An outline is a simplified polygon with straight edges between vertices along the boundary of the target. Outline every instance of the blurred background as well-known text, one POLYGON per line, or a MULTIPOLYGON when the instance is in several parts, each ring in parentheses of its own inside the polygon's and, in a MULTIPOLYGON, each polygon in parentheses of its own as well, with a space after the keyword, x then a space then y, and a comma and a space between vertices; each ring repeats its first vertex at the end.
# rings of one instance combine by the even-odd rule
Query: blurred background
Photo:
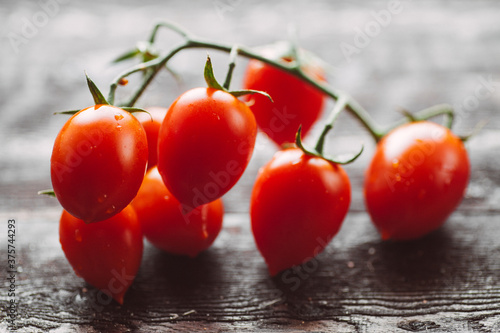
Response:
MULTIPOLYGON (((401 117, 397 110, 416 111, 438 103, 449 103, 456 107, 457 114, 456 133, 468 134, 479 120, 488 119, 488 124, 478 136, 489 138, 476 147, 473 139, 469 144, 472 156, 485 156, 499 149, 500 63, 500 3, 493 1, 255 1, 229 0, 191 1, 104 1, 53 0, 21 1, 2 1, 0 5, 0 29, 2 36, 0 47, 0 180, 1 192, 0 209, 6 213, 26 209, 31 210, 58 206, 56 200, 37 196, 36 191, 50 187, 49 164, 52 142, 68 116, 52 115, 56 111, 86 107, 93 103, 84 78, 84 69, 106 95, 110 80, 133 63, 114 65, 110 62, 123 52, 133 47, 137 41, 147 39, 154 23, 160 20, 174 21, 196 35, 222 42, 256 46, 289 38, 290 26, 295 27, 300 45, 316 54, 330 65, 328 80, 336 88, 346 90, 364 106, 380 124, 385 125, 401 117)), ((139 102, 137 106, 167 106, 184 90, 204 84, 202 72, 207 50, 184 50, 173 58, 169 65, 183 78, 181 84, 164 71, 139 102)), ((327 148, 332 154, 356 151, 362 143, 367 148, 361 159, 348 168, 355 184, 361 186, 363 170, 370 158, 373 147, 370 137, 347 112, 341 116, 327 148)), ((241 182, 226 197, 228 211, 245 211, 251 185, 258 168, 271 157, 276 148, 266 137, 260 136, 251 166, 241 182)), ((500 169, 486 162, 474 172, 468 196, 485 205, 493 205, 500 201, 500 193, 487 175, 500 169)), ((216 75, 223 79, 227 66, 227 54, 208 50, 213 59, 216 75)), ((159 45, 166 50, 179 42, 179 36, 165 30, 159 34, 159 45)), ((117 100, 124 100, 140 79, 139 75, 131 77, 130 85, 118 89, 117 100)), ((239 58, 232 87, 239 88, 247 59, 239 58)), ((353 209, 363 209, 360 187, 354 193, 353 209)), ((318 134, 320 124, 306 141, 318 134)))

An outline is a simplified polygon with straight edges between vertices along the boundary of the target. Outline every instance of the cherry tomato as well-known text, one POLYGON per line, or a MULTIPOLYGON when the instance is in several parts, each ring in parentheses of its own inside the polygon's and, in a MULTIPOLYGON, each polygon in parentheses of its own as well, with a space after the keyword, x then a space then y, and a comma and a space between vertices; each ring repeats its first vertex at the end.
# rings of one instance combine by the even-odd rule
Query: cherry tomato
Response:
MULTIPOLYGON (((274 102, 259 94, 250 95, 249 104, 259 126, 278 146, 295 142, 295 135, 300 125, 302 125, 302 132, 305 137, 321 114, 324 103, 324 95, 304 82, 290 74, 259 61, 252 59, 248 64, 244 78, 243 88, 264 91, 271 96, 274 102)), ((324 80, 324 74, 321 68, 312 64, 305 64, 302 69, 315 80, 324 80)), ((284 62, 289 61, 285 57, 284 62)))
POLYGON ((195 257, 201 252, 209 248, 216 238, 221 230, 223 218, 223 206, 221 198, 198 207, 186 214, 180 203, 166 188, 156 166, 147 173, 136 198, 132 201, 132 205, 136 211, 145 237, 155 246, 170 253, 195 257))
POLYGON ((250 210, 252 231, 258 248, 266 262, 270 273, 273 276, 283 270, 303 263, 311 259, 321 252, 339 230, 348 210, 350 203, 350 182, 346 173, 340 165, 332 163, 318 157, 314 157, 304 154, 300 149, 290 148, 276 153, 270 162, 260 170, 252 192, 250 210))
POLYGON ((144 113, 137 113, 133 115, 139 120, 143 127, 146 133, 148 145, 148 153, 149 153, 147 166, 148 170, 152 168, 157 165, 157 156, 158 136, 160 128, 168 108, 158 107, 150 107, 146 109, 150 114, 144 113))
POLYGON ((215 200, 225 194, 237 181, 244 171, 251 157, 254 148, 257 130, 255 119, 247 105, 228 93, 221 90, 210 88, 196 88, 186 92, 176 99, 170 107, 160 129, 158 148, 158 169, 167 188, 180 202, 187 212, 196 207, 215 200))
POLYGON ((57 198, 64 209, 72 215, 89 223, 104 220, 116 214, 129 204, 136 194, 142 182, 145 173, 148 155, 147 141, 145 132, 139 121, 129 113, 117 107, 106 105, 97 105, 82 110, 71 117, 65 124, 59 133, 54 144, 51 160, 51 176, 53 188, 57 198))
POLYGON ((399 127, 387 134, 379 143, 371 163, 366 172, 364 188, 366 206, 373 222, 380 232, 383 239, 404 240, 419 238, 440 227, 459 204, 464 195, 468 182, 470 170, 468 155, 462 141, 447 128, 429 121, 422 121, 407 124, 399 127))
POLYGON ((127 205, 121 212, 106 220, 95 223, 88 224, 64 211, 61 216, 59 229, 61 245, 67 259, 78 276, 82 278, 88 283, 114 299, 119 303, 123 304, 124 295, 132 283, 138 271, 141 262, 143 249, 143 237, 140 224, 134 209, 127 205))

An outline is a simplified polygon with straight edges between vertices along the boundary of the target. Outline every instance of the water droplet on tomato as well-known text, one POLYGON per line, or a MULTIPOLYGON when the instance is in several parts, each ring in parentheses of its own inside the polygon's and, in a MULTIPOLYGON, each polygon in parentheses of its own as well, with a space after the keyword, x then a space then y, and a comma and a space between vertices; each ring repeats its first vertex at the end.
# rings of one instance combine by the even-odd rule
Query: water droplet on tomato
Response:
POLYGON ((110 214, 114 212, 116 208, 113 204, 112 206, 107 209, 106 212, 108 214, 110 214))
POLYGON ((125 117, 121 114, 115 114, 114 118, 118 121, 124 118, 125 117))
POLYGON ((399 161, 398 159, 394 159, 392 162, 392 164, 393 168, 397 169, 399 165, 399 161))
POLYGON ((122 128, 122 126, 121 125, 117 125, 116 128, 116 129, 120 131, 122 128))
POLYGON ((107 195, 105 194, 102 195, 97 198, 98 203, 103 203, 107 197, 107 195))
POLYGON ((81 242, 82 241, 82 237, 81 233, 79 229, 76 229, 75 232, 75 239, 77 242, 81 242))
POLYGON ((400 174, 398 172, 395 176, 395 178, 397 182, 401 181, 401 179, 402 179, 400 174))

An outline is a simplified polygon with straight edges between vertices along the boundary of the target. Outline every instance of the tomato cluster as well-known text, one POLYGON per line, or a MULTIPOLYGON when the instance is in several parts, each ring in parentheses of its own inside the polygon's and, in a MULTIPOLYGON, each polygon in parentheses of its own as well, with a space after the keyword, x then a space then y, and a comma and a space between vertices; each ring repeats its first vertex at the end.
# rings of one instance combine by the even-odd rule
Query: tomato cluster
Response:
MULTIPOLYGON (((147 113, 140 113, 137 118, 125 110, 108 104, 90 79, 88 80, 94 99, 103 103, 78 111, 65 123, 55 140, 51 160, 51 175, 54 193, 64 210, 60 220, 60 240, 64 253, 77 274, 109 296, 121 303, 139 268, 143 249, 143 236, 158 248, 173 254, 194 257, 211 245, 221 230, 224 210, 221 198, 239 179, 247 166, 254 148, 257 132, 255 117, 247 105, 222 87, 194 88, 182 94, 169 108, 149 108, 147 113)), ((207 82, 215 79, 211 76, 207 82)))
MULTIPOLYGON (((216 83, 209 58, 204 71, 208 86, 191 89, 183 93, 167 108, 149 108, 147 113, 132 114, 127 110, 108 104, 90 80, 88 84, 97 104, 77 112, 64 124, 55 141, 51 159, 51 178, 55 195, 64 209, 60 219, 60 241, 64 252, 76 274, 121 304, 140 267, 144 237, 157 248, 173 254, 194 257, 211 246, 221 230, 224 212, 222 198, 239 180, 252 157, 258 128, 281 148, 259 171, 251 193, 250 210, 251 230, 257 246, 273 276, 287 269, 307 262, 323 251, 340 229, 349 209, 351 198, 351 183, 340 162, 324 156, 322 150, 325 135, 334 124, 327 124, 314 152, 309 151, 301 144, 301 133, 307 134, 320 117, 324 101, 324 94, 286 71, 255 60, 249 61, 243 84, 249 90, 232 92, 216 83), (244 102, 238 97, 251 94, 244 102)), ((460 203, 467 185, 470 171, 468 156, 462 141, 446 127, 427 121, 412 121, 393 130, 383 136, 366 172, 364 193, 367 210, 383 239, 404 240, 419 238, 438 228, 460 203)), ((300 73, 320 82, 325 82, 322 68, 301 62, 300 73)), ((294 63, 295 59, 280 55, 275 60, 282 64, 294 63)))

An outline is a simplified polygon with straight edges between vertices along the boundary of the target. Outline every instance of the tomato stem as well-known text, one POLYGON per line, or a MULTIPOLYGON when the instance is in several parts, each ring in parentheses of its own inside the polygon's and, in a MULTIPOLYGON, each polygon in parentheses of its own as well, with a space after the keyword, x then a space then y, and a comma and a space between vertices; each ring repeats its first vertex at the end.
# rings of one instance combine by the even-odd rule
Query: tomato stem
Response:
POLYGON ((159 28, 164 27, 177 33, 186 40, 192 39, 190 37, 190 36, 187 31, 175 24, 171 22, 162 21, 157 23, 156 23, 151 33, 149 40, 150 43, 154 43, 156 38, 156 36, 159 30, 159 28))
POLYGON ((230 84, 232 77, 233 72, 236 65, 236 60, 238 53, 238 45, 235 44, 231 49, 229 56, 229 66, 227 74, 223 85, 224 89, 229 90, 230 84))
MULTIPOLYGON (((362 153, 364 149, 363 145, 359 152, 351 157, 345 160, 341 160, 337 158, 327 156, 321 152, 315 151, 317 150, 312 151, 308 149, 303 145, 302 140, 301 133, 302 129, 300 125, 296 133, 296 138, 295 143, 297 147, 301 150, 307 155, 321 158, 332 163, 339 164, 343 165, 351 163, 357 159, 362 153)), ((332 126, 330 126, 331 130, 332 126)))
POLYGON ((344 110, 347 104, 347 100, 346 96, 341 95, 336 102, 327 120, 326 119, 326 124, 323 129, 318 139, 316 144, 315 149, 319 154, 323 154, 323 150, 324 146, 325 138, 328 133, 333 127, 335 122, 342 110, 344 110))

